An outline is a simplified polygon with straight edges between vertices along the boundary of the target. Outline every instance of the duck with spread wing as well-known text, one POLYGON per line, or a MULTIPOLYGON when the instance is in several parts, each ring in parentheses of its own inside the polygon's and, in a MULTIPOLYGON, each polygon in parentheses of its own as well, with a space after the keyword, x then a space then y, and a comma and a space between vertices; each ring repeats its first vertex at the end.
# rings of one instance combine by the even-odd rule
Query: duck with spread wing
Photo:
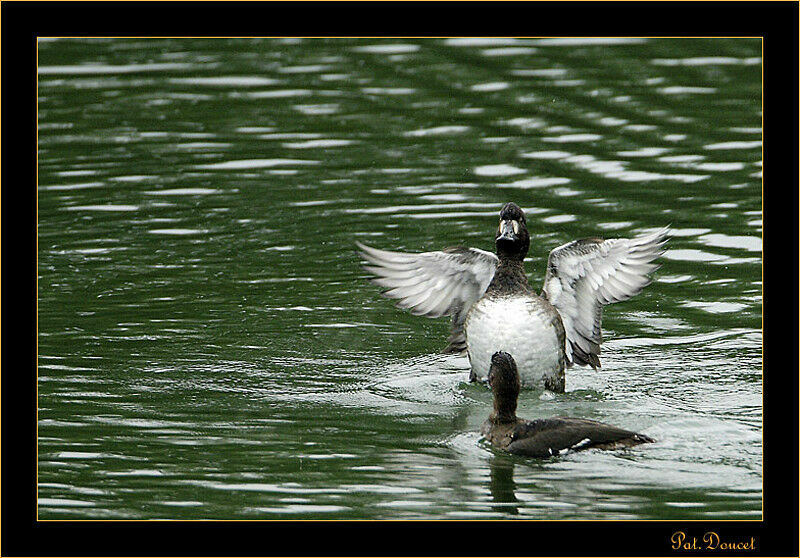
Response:
POLYGON ((449 344, 443 352, 468 354, 471 367, 470 381, 486 380, 492 356, 501 350, 514 356, 523 388, 543 387, 554 392, 565 392, 565 368, 576 364, 600 367, 601 322, 603 305, 630 299, 651 282, 649 275, 660 266, 652 262, 665 251, 669 227, 629 239, 605 239, 594 237, 570 242, 550 251, 542 293, 537 295, 530 286, 522 264, 531 243, 523 210, 514 203, 506 203, 501 210, 499 226, 495 236, 496 254, 475 248, 458 247, 423 253, 408 253, 380 250, 357 242, 365 269, 374 275, 373 282, 385 289, 384 295, 397 301, 397 306, 426 317, 452 316, 449 344))

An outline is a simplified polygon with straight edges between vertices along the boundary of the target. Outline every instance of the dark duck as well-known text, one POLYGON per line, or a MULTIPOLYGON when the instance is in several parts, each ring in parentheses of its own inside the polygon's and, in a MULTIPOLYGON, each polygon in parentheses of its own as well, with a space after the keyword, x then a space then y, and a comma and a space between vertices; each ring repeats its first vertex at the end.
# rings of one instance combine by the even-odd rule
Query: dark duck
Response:
POLYGON ((543 289, 539 295, 535 293, 528 282, 523 263, 531 244, 524 211, 514 203, 507 203, 501 208, 499 226, 494 236, 496 254, 475 248, 458 247, 423 253, 406 253, 381 250, 357 243, 367 271, 375 275, 374 282, 385 289, 384 295, 397 301, 397 305, 417 315, 431 317, 452 316, 451 332, 445 353, 467 353, 471 367, 470 380, 485 380, 492 355, 498 351, 505 351, 515 356, 523 387, 543 387, 555 392, 565 392, 565 368, 576 364, 600 367, 601 322, 603 305, 628 300, 652 281, 648 275, 660 267, 652 262, 663 253, 669 228, 665 228, 630 239, 605 239, 594 237, 570 242, 552 250, 549 255, 543 289))
POLYGON ((586 419, 567 417, 557 417, 533 420, 526 420, 515 416, 520 388, 520 379, 514 359, 506 352, 497 352, 492 356, 488 377, 493 394, 493 412, 482 425, 481 432, 485 439, 495 447, 513 454, 542 458, 554 456, 567 451, 574 451, 592 448, 615 449, 655 442, 651 437, 603 423, 586 419))

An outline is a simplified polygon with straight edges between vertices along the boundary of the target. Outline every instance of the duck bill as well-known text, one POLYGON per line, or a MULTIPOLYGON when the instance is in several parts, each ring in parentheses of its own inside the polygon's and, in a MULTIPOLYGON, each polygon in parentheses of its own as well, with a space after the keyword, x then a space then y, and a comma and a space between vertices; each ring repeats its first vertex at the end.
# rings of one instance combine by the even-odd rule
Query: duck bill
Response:
POLYGON ((504 220, 500 222, 499 233, 496 239, 498 241, 503 240, 512 242, 517 240, 517 236, 514 224, 516 223, 512 220, 504 220))

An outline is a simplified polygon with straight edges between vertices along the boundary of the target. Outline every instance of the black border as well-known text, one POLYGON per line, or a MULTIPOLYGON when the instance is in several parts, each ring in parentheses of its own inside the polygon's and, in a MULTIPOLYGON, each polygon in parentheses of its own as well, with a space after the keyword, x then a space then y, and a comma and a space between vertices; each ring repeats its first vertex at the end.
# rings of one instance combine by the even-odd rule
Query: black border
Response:
POLYGON ((173 2, 4 2, 0 5, 2 20, 2 242, 3 281, 2 342, 2 532, 0 552, 3 556, 128 556, 323 555, 375 556, 640 555, 703 554, 670 550, 670 537, 677 529, 698 536, 710 529, 732 539, 756 538, 756 550, 736 553, 740 555, 798 556, 798 426, 797 321, 793 315, 788 327, 765 320, 765 397, 764 522, 118 522, 36 522, 35 369, 36 334, 35 245, 35 98, 36 36, 201 35, 315 35, 424 36, 493 35, 764 36, 765 97, 764 178, 770 189, 765 197, 764 312, 769 317, 782 308, 797 309, 796 250, 798 223, 798 6, 797 2, 173 2), (784 367, 779 356, 789 352, 789 365, 784 367))

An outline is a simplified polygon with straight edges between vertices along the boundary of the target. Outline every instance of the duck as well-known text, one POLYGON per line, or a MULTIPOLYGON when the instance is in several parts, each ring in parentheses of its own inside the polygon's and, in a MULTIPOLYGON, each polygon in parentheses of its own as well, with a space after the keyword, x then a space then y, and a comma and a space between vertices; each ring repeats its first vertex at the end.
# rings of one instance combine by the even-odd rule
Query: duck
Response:
POLYGON ((651 437, 593 420, 570 417, 556 417, 532 420, 518 418, 516 412, 520 387, 520 379, 515 361, 509 353, 498 351, 492 355, 488 378, 493 395, 493 412, 480 428, 484 439, 497 449, 513 454, 539 458, 546 458, 572 451, 578 451, 591 448, 604 449, 619 449, 656 441, 651 437))
POLYGON ((558 393, 565 392, 565 369, 574 365, 600 367, 602 306, 631 299, 652 281, 650 274, 659 268, 653 261, 664 253, 669 226, 630 239, 591 237, 567 243, 550 251, 542 292, 536 294, 529 283, 523 266, 531 241, 524 211, 514 202, 502 205, 498 227, 494 235, 495 253, 471 247, 452 247, 437 251, 414 253, 381 250, 356 241, 358 253, 373 282, 384 289, 383 295, 396 301, 397 306, 414 314, 432 318, 451 316, 451 329, 444 353, 467 355, 470 363, 469 381, 486 381, 492 355, 499 350, 514 354, 523 388, 541 388, 558 393))

